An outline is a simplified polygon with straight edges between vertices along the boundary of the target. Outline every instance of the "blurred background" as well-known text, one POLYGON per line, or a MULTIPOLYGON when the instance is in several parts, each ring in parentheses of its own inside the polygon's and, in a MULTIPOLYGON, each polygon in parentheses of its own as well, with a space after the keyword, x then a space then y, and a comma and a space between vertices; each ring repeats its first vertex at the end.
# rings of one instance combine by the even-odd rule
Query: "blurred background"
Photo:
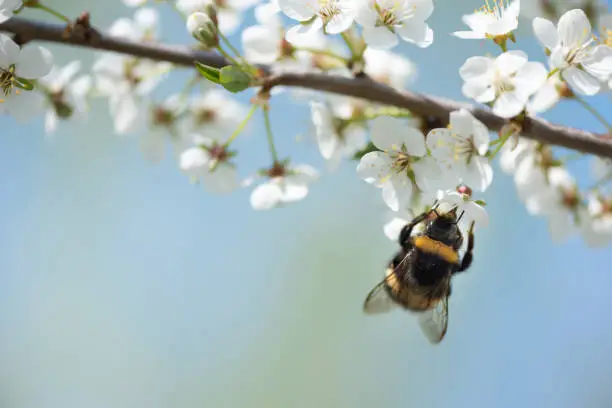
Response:
MULTIPOLYGON (((0 160, 0 199, 0 406, 8 408, 317 407, 612 407, 612 328, 609 311, 612 307, 612 250, 588 248, 578 236, 562 244, 551 243, 545 220, 529 216, 517 198, 512 179, 497 170, 492 188, 484 195, 492 223, 477 231, 474 267, 455 281, 450 307, 450 329, 443 343, 434 347, 426 341, 412 317, 400 311, 373 318, 361 314, 365 295, 382 278, 383 268, 396 247, 382 232, 386 209, 379 192, 355 176, 356 162, 346 163, 333 174, 324 173, 305 201, 279 210, 256 212, 249 207, 249 189, 227 196, 213 196, 188 181, 171 158, 150 166, 139 150, 137 137, 115 137, 105 101, 96 101, 87 123, 62 123, 56 135, 45 138, 42 118, 18 126, 10 117, 1 117, 0 160)), ((458 69, 467 57, 496 51, 484 42, 461 40, 448 34, 464 28, 459 17, 482 5, 477 1, 438 0, 430 24, 436 33, 433 47, 424 50, 403 43, 396 50, 419 64, 414 90, 462 100, 458 69)), ((296 143, 295 136, 308 131, 309 109, 281 98, 273 103, 272 120, 280 154, 323 169, 323 161, 309 136, 296 143)), ((118 17, 134 14, 118 0, 49 0, 49 5, 71 16, 89 9, 96 27, 106 28, 118 17)), ((243 176, 269 164, 261 118, 257 115, 239 160, 243 176)), ((576 104, 567 101, 545 115, 551 121, 597 131, 604 129, 576 104)), ((162 39, 175 44, 191 41, 180 18, 162 3, 162 39)), ((87 50, 49 45, 59 65, 81 58, 88 68, 95 54, 87 50)), ((519 42, 532 59, 545 61, 527 23, 519 32, 519 42)), ((175 92, 184 86, 180 74, 160 86, 161 97, 175 92)), ((600 111, 611 113, 608 95, 590 99, 600 111)), ((588 160, 573 168, 581 179, 589 178, 588 160)), ((47 17, 33 10, 30 16, 47 17)))

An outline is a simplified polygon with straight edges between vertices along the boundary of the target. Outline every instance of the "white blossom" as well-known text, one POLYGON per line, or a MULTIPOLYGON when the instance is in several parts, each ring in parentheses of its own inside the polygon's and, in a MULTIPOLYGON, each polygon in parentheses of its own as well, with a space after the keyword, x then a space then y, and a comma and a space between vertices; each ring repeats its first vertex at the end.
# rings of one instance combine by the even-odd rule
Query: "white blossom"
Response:
POLYGON ((285 38, 285 31, 279 19, 271 17, 278 17, 274 3, 267 3, 256 8, 256 16, 259 23, 245 28, 241 34, 245 58, 250 62, 261 64, 274 64, 272 69, 275 73, 300 70, 307 71, 312 64, 313 55, 310 51, 299 50, 300 46, 312 50, 325 50, 330 45, 322 31, 309 31, 295 38, 293 43, 289 43, 285 38), (266 5, 265 11, 276 13, 269 17, 259 10, 266 5))
POLYGON ((114 121, 114 129, 117 134, 126 134, 136 131, 144 124, 145 116, 144 111, 146 107, 143 102, 170 70, 171 66, 169 63, 138 59, 118 54, 104 53, 94 64, 92 70, 94 77, 95 88, 102 95, 108 97, 109 109, 114 121))
POLYGON ((535 141, 521 137, 519 137, 517 143, 515 144, 509 139, 500 150, 499 155, 500 167, 505 174, 514 174, 520 164, 524 160, 529 160, 531 163, 535 159, 534 156, 537 145, 535 141))
POLYGON ((36 80, 48 74, 52 68, 52 54, 45 48, 32 44, 28 44, 21 48, 8 36, 0 33, 0 90, 3 94, 0 105, 0 112, 7 112, 18 121, 22 122, 40 113, 43 106, 43 96, 38 92, 21 89, 16 85, 21 79, 30 80, 36 80))
POLYGON ((153 105, 149 114, 150 122, 150 126, 140 137, 140 149, 146 159, 153 164, 159 163, 165 156, 166 145, 167 141, 170 141, 174 150, 174 154, 178 156, 183 150, 187 148, 190 144, 185 136, 185 132, 184 127, 180 119, 186 109, 185 102, 181 95, 175 94, 165 99, 162 103, 153 105))
POLYGON ((596 14, 605 13, 608 9, 607 0, 529 0, 523 2, 521 6, 521 17, 529 20, 530 21, 537 17, 541 17, 549 19, 555 19, 566 11, 579 8, 584 10, 589 9, 593 10, 596 14))
POLYGON ((312 31, 320 31, 322 30, 328 34, 338 34, 343 32, 351 26, 355 18, 356 4, 355 0, 278 0, 279 5, 284 14, 294 20, 298 20, 299 24, 293 26, 287 31, 286 38, 290 43, 296 42, 300 36, 312 31))
POLYGON ((558 103, 561 98, 561 92, 565 83, 561 78, 560 73, 557 72, 548 78, 546 81, 530 99, 526 106, 526 112, 530 115, 535 115, 539 113, 542 113, 550 109, 558 103))
POLYGON ((190 133, 202 133, 207 137, 220 140, 228 137, 232 134, 247 115, 247 109, 244 105, 240 103, 227 92, 220 89, 213 89, 205 93, 192 97, 188 106, 188 115, 184 130, 190 133))
POLYGON ((361 159, 357 169, 358 175, 368 183, 382 189, 382 197, 385 202, 393 211, 397 211, 410 202, 413 192, 412 181, 408 175, 409 170, 413 171, 415 184, 422 190, 432 190, 431 182, 438 177, 439 169, 434 160, 427 154, 424 136, 418 129, 409 126, 403 121, 392 117, 382 116, 371 121, 371 138, 374 145, 382 151, 370 152, 364 155, 361 159))
POLYGON ((127 39, 137 42, 144 41, 150 41, 156 39, 158 35, 159 17, 157 10, 149 7, 145 7, 136 10, 132 19, 126 17, 122 17, 116 20, 111 26, 108 31, 110 35, 127 39))
POLYGON ((497 115, 506 118, 510 118, 519 114, 525 107, 530 96, 536 92, 545 82, 547 75, 546 68, 540 62, 529 62, 526 54, 522 51, 507 51, 496 58, 486 57, 469 57, 460 69, 460 75, 465 82, 462 89, 464 95, 481 103, 493 103, 492 111, 497 115))
POLYGON ((364 147, 366 140, 366 133, 364 128, 360 126, 346 121, 338 117, 334 117, 332 109, 325 103, 314 101, 310 103, 312 120, 314 124, 317 142, 321 155, 328 161, 330 170, 336 169, 340 163, 342 159, 351 157, 359 150, 364 147))
POLYGON ((509 2, 502 0, 492 0, 492 7, 487 0, 486 5, 472 14, 463 16, 462 21, 469 27, 471 31, 462 31, 454 32, 453 35, 465 39, 482 39, 508 35, 517 29, 520 10, 520 0, 514 0, 509 2))
POLYGON ((253 209, 258 210, 268 210, 273 208, 280 207, 302 200, 308 195, 309 189, 309 185, 318 179, 319 175, 318 171, 311 166, 303 164, 294 166, 286 166, 281 164, 277 164, 267 171, 265 175, 261 175, 247 179, 242 185, 249 186, 256 180, 265 177, 265 181, 253 189, 250 196, 250 203, 253 209))
POLYGON ((595 45, 592 36, 590 23, 584 11, 575 9, 564 13, 559 20, 557 27, 550 21, 542 18, 534 18, 533 23, 533 29, 537 38, 542 45, 551 51, 549 61, 551 68, 560 71, 563 79, 567 81, 574 91, 586 95, 593 95, 599 92, 603 81, 607 81, 612 74, 612 47, 603 44, 595 45))
POLYGON ((612 181, 612 159, 599 157, 600 156, 593 156, 591 159, 591 166, 590 171, 593 178, 594 178, 595 184, 602 184, 608 180, 612 181))
POLYGON ((493 170, 486 155, 489 147, 489 132, 486 126, 478 120, 468 111, 464 109, 450 112, 450 128, 441 128, 430 131, 426 139, 432 156, 450 168, 448 172, 455 180, 457 185, 461 182, 478 191, 484 192, 491 184, 493 177, 493 170))
POLYGON ((370 48, 366 48, 363 56, 365 63, 365 72, 368 76, 377 81, 388 85, 396 89, 404 89, 410 83, 416 79, 417 71, 416 65, 408 59, 398 54, 385 50, 370 48))
POLYGON ((362 0, 357 12, 355 19, 363 28, 363 37, 367 45, 373 48, 387 49, 396 46, 399 41, 397 36, 420 47, 429 47, 433 41, 433 32, 426 22, 434 8, 432 0, 362 0))
POLYGON ((244 12, 259 2, 259 0, 225 0, 221 2, 217 2, 213 0, 176 0, 176 8, 185 15, 190 15, 196 12, 205 12, 206 7, 211 4, 215 6, 217 14, 218 24, 219 30, 225 35, 230 35, 234 34, 242 22, 244 12))
POLYGON ((222 140, 203 136, 198 134, 193 134, 188 137, 195 146, 190 147, 181 152, 179 159, 179 165, 181 170, 190 177, 202 183, 205 189, 212 193, 219 194, 225 194, 230 193, 239 187, 237 167, 230 161, 231 156, 222 140))
POLYGON ((14 13, 14 10, 18 8, 22 2, 21 0, 0 0, 0 23, 6 21, 12 17, 14 13))
POLYGON ((602 198, 591 194, 588 198, 587 208, 579 213, 580 219, 580 231, 583 238, 589 247, 602 247, 612 242, 612 210, 610 202, 605 202, 602 198))
POLYGON ((45 130, 47 134, 51 134, 56 131, 59 120, 65 120, 70 118, 85 119, 88 109, 87 96, 91 86, 91 77, 87 75, 82 75, 77 78, 75 78, 81 67, 81 61, 75 60, 66 65, 62 68, 54 67, 49 74, 39 80, 39 84, 43 87, 48 100, 47 105, 48 106, 45 117, 45 130))
POLYGON ((484 207, 477 202, 472 200, 468 195, 452 190, 445 190, 440 196, 439 201, 440 205, 439 208, 443 211, 449 210, 449 208, 457 208, 457 215, 461 217, 460 223, 464 226, 468 226, 473 222, 479 226, 486 227, 489 223, 489 217, 484 207))

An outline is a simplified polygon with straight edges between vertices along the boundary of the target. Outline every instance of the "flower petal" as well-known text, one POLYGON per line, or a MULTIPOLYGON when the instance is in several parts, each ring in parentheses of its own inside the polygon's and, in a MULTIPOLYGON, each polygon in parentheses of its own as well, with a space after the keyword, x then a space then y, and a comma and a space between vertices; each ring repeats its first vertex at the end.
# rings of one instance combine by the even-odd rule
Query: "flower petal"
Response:
POLYGON ((612 47, 610 46, 601 44, 595 47, 587 59, 583 60, 582 63, 584 70, 603 81, 609 78, 612 74, 612 47))
POLYGON ((472 220, 480 227, 485 227, 489 225, 489 218, 487 213, 485 209, 481 206, 472 201, 468 201, 463 204, 462 208, 466 213, 467 216, 472 220))
POLYGON ((495 99, 495 90, 493 86, 486 81, 478 80, 471 80, 465 83, 462 87, 462 93, 467 97, 475 100, 480 103, 489 103, 495 99))
POLYGON ((286 179, 284 184, 281 188, 282 193, 281 200, 282 202, 289 203, 299 201, 305 198, 308 194, 308 186, 305 184, 296 183, 292 183, 289 179, 286 179))
POLYGON ((374 27, 367 26, 363 28, 363 37, 367 45, 375 49, 388 49, 396 46, 399 41, 397 35, 384 26, 374 27))
POLYGON ((371 152, 364 155, 361 159, 357 167, 357 173, 366 183, 373 184, 378 187, 382 187, 383 184, 389 177, 391 163, 389 157, 385 153, 379 152, 371 152))
POLYGON ((37 79, 49 74, 53 65, 53 58, 51 52, 45 48, 32 44, 27 44, 21 51, 19 61, 16 65, 16 75, 27 79, 37 79))
POLYGON ((214 171, 210 172, 209 170, 202 175, 202 182, 206 190, 212 193, 219 194, 227 194, 239 187, 237 170, 234 166, 227 162, 223 162, 218 164, 214 171))
POLYGON ((469 81, 473 79, 479 79, 483 76, 489 74, 492 68, 494 63, 494 59, 487 57, 477 56, 475 57, 469 57, 460 68, 459 73, 461 77, 464 81, 469 81))
POLYGON ((340 12, 332 17, 332 18, 325 26, 325 32, 330 35, 339 34, 345 31, 350 28, 354 21, 353 17, 343 12, 340 12))
POLYGON ((270 182, 257 186, 252 192, 250 196, 250 203, 253 209, 258 210, 268 210, 277 206, 280 202, 283 195, 281 188, 278 184, 270 182))
POLYGON ((459 31, 451 33, 455 36, 462 39, 482 39, 486 38, 486 33, 484 32, 470 31, 459 31))
POLYGON ((334 128, 331 114, 328 107, 324 104, 320 102, 311 102, 311 115, 315 128, 315 132, 319 149, 322 156, 327 160, 329 160, 338 146, 338 142, 339 138, 334 128))
POLYGON ((581 46, 591 39, 591 25, 588 18, 583 10, 579 9, 572 9, 563 14, 559 19, 557 27, 560 39, 563 46, 573 49, 581 46))
POLYGON ((569 84, 574 91, 589 96, 597 94, 601 88, 601 84, 598 79, 586 72, 575 67, 570 67, 562 71, 562 76, 569 84))
POLYGON ((440 167, 434 158, 430 156, 426 156, 417 162, 413 163, 412 167, 415 177, 415 182, 421 190, 428 191, 435 191, 440 184, 442 173, 440 167))
POLYGON ((504 118, 511 118, 517 116, 524 108, 528 99, 521 94, 515 91, 511 92, 503 92, 495 102, 493 107, 493 111, 495 114, 504 118))
POLYGON ((285 36, 286 40, 290 43, 297 43, 301 41, 303 37, 311 36, 315 32, 322 29, 323 23, 320 18, 316 18, 314 21, 308 24, 299 24, 292 27, 288 30, 285 36))
POLYGON ((559 38, 557 30, 554 24, 550 21, 544 18, 536 17, 533 21, 532 25, 534 33, 539 42, 545 47, 551 50, 555 48, 559 43, 559 38))
POLYGON ((303 21, 309 20, 313 16, 316 14, 316 10, 317 6, 316 2, 311 0, 278 0, 278 4, 283 13, 294 20, 303 21))
POLYGON ((425 155, 426 151, 425 138, 421 131, 413 127, 407 126, 402 131, 400 134, 400 141, 404 146, 406 151, 409 155, 417 157, 421 157, 425 155))
POLYGON ((401 38, 405 41, 416 44, 418 47, 425 48, 430 46, 433 42, 433 30, 423 21, 412 19, 397 27, 396 26, 396 31, 401 38))
POLYGON ((525 65, 528 61, 528 57, 526 53, 520 50, 512 50, 514 51, 509 51, 502 54, 497 57, 494 64, 499 73, 503 76, 508 76, 515 73, 525 65))
POLYGON ((493 170, 488 160, 486 157, 475 156, 471 158, 470 163, 466 165, 466 171, 462 174, 464 183, 471 187, 476 191, 482 192, 486 191, 491 184, 493 179, 493 170))
POLYGON ((433 129, 427 134, 426 141, 427 146, 430 150, 433 157, 439 160, 447 160, 452 158, 453 154, 453 144, 451 130, 446 128, 436 128, 438 129, 433 129))
POLYGON ((514 78, 515 85, 521 92, 527 96, 531 95, 543 86, 547 79, 547 70, 543 64, 539 62, 527 62, 516 74, 514 78))
POLYGON ((370 122, 371 128, 371 138, 374 145, 378 148, 384 151, 394 151, 399 152, 401 150, 403 139, 401 135, 404 130, 404 122, 400 119, 388 116, 378 116, 370 122))

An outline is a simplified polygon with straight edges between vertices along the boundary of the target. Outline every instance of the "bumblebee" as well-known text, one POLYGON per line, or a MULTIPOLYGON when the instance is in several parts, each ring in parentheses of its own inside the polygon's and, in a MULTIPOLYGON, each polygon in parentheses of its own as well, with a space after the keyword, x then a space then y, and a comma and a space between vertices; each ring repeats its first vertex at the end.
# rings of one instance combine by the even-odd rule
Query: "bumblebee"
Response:
POLYGON ((365 314, 375 314, 387 312, 397 305, 417 315, 420 328, 431 343, 436 344, 442 341, 446 333, 448 324, 448 299, 451 293, 451 278, 457 273, 467 270, 472 265, 474 244, 473 221, 469 229, 467 249, 461 260, 458 253, 464 239, 458 225, 463 213, 457 218, 456 207, 445 213, 439 213, 435 204, 431 210, 418 216, 402 229, 399 238, 401 248, 387 266, 384 279, 373 288, 366 298, 363 307, 365 314), (412 235, 416 226, 425 221, 425 228, 422 232, 412 235))

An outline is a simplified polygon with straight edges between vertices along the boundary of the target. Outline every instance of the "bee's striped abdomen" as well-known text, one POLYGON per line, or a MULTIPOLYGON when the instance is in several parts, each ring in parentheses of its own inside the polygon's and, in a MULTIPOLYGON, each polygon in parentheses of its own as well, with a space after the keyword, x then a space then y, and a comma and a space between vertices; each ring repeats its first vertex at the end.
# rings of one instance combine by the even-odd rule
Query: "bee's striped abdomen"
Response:
POLYGON ((437 256, 443 260, 450 263, 458 265, 459 263, 459 257, 457 251, 451 247, 443 243, 430 238, 426 236, 418 236, 413 238, 413 245, 424 253, 433 254, 437 256))

